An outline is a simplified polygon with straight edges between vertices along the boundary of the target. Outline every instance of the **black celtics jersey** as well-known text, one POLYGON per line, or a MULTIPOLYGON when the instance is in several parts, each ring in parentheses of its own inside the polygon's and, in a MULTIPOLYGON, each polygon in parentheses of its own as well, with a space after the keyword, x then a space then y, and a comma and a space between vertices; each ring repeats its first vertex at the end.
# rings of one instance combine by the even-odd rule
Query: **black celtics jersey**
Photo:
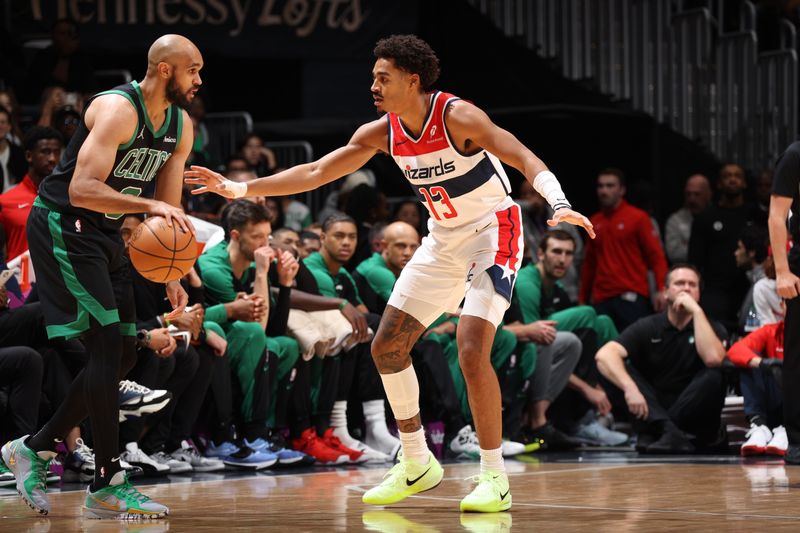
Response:
MULTIPOLYGON (((181 109, 173 104, 167 109, 164 123, 156 132, 147 114, 142 93, 138 83, 134 81, 96 95, 87 102, 86 109, 97 96, 109 94, 118 94, 127 98, 135 108, 138 116, 138 125, 131 139, 118 148, 112 171, 104 182, 119 193, 140 196, 173 153, 180 142, 183 116, 181 109)), ((62 213, 80 216, 103 230, 116 233, 121 225, 123 214, 101 213, 73 206, 69 202, 68 188, 74 172, 79 152, 89 132, 85 125, 85 109, 79 126, 53 172, 43 180, 39 187, 39 195, 43 203, 53 210, 62 213)))

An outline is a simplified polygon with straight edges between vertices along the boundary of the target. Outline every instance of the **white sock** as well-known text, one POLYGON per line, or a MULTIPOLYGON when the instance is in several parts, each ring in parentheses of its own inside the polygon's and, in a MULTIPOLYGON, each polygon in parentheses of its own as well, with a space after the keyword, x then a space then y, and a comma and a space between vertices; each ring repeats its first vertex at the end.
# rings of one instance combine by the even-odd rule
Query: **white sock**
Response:
POLYGON ((496 473, 505 473, 504 460, 502 454, 502 447, 490 450, 486 450, 480 447, 480 470, 482 474, 488 471, 496 473))
POLYGON ((333 406, 331 414, 331 427, 335 428, 342 427, 347 428, 347 401, 336 401, 333 406))
POLYGON ((402 446, 403 454, 405 459, 411 459, 415 462, 422 465, 428 464, 430 455, 425 439, 424 427, 412 433, 398 432, 402 446))

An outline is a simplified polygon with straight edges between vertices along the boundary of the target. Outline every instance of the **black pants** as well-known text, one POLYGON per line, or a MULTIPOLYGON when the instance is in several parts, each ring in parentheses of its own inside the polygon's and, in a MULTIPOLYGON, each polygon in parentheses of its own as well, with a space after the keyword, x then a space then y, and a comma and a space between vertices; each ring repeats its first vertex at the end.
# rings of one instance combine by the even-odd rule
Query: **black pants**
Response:
POLYGON ((665 426, 671 423, 684 432, 696 437, 697 445, 713 444, 718 439, 721 420, 721 413, 724 405, 725 391, 723 375, 719 368, 702 368, 681 391, 658 391, 631 365, 627 365, 628 372, 647 401, 649 413, 644 423, 634 423, 638 430, 657 434, 664 431, 665 426))
POLYGON ((459 400, 455 391, 455 387, 440 343, 429 340, 420 340, 412 347, 411 355, 415 371, 418 377, 420 392, 420 405, 423 422, 439 420, 445 424, 445 431, 447 435, 454 435, 467 424, 461 412, 459 400))
POLYGON ((624 299, 621 295, 593 305, 598 315, 604 314, 610 316, 618 330, 620 332, 639 319, 652 314, 652 308, 648 299, 643 296, 636 294, 635 300, 624 299))
POLYGON ((206 413, 206 419, 214 442, 218 445, 224 442, 233 442, 235 438, 233 423, 234 416, 233 411, 232 386, 232 380, 230 364, 226 353, 223 357, 214 357, 211 366, 211 373, 210 384, 203 409, 200 413, 206 413))
POLYGON ((800 390, 796 385, 800 376, 800 328, 800 297, 786 300, 786 311, 784 331, 783 396, 784 423, 787 433, 789 444, 793 446, 800 446, 800 390))
POLYGON ((7 416, 2 417, 11 422, 11 427, 4 428, 3 441, 15 439, 28 434, 32 434, 37 430, 39 402, 42 386, 43 364, 41 355, 31 348, 23 346, 0 348, 0 387, 8 391, 7 416))
MULTIPOLYGON (((159 358, 156 384, 155 388, 167 390, 172 393, 172 398, 167 405, 148 420, 150 429, 141 441, 141 448, 148 454, 163 450, 170 452, 180 447, 181 440, 188 438, 193 420, 189 424, 189 428, 185 435, 177 435, 173 433, 175 420, 180 412, 185 417, 187 408, 196 413, 208 387, 208 375, 204 378, 205 383, 199 383, 195 389, 191 388, 200 367, 201 354, 193 346, 180 343, 174 353, 169 358, 159 358)), ((185 428, 186 422, 182 422, 185 428)))
POLYGON ((13 310, 5 309, 0 311, 0 346, 26 346, 38 348, 48 343, 43 313, 39 302, 24 305, 13 310))

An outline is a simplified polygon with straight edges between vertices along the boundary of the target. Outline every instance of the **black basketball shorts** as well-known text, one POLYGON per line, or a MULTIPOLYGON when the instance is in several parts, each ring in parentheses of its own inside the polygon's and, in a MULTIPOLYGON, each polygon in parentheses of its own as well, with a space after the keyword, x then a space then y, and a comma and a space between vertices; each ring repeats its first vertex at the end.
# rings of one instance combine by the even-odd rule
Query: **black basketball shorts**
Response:
POLYGON ((49 338, 60 337, 75 338, 91 328, 119 323, 123 335, 135 336, 135 306, 129 262, 120 236, 104 232, 88 221, 72 214, 63 214, 47 208, 41 199, 37 198, 29 216, 26 229, 30 253, 49 338))

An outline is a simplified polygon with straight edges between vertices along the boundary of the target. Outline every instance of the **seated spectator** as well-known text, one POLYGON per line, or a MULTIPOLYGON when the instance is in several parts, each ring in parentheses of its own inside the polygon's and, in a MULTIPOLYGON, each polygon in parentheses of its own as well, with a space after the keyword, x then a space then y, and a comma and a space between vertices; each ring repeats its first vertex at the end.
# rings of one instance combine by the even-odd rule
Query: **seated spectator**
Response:
POLYGON ((400 201, 395 207, 392 218, 393 222, 399 221, 407 223, 413 227, 421 236, 428 235, 427 225, 428 215, 427 211, 417 199, 400 201))
POLYGON ((0 196, 0 226, 4 229, 6 237, 6 258, 13 259, 27 251, 28 247, 26 232, 27 219, 38 191, 38 187, 42 180, 52 172, 60 157, 63 146, 62 134, 52 128, 36 126, 29 130, 24 139, 25 155, 28 162, 27 172, 21 182, 11 188, 0 196))
POLYGON ((373 171, 369 169, 363 168, 346 176, 343 180, 339 180, 339 188, 330 192, 326 198, 323 206, 316 215, 316 221, 320 223, 336 212, 344 212, 350 192, 363 183, 373 188, 377 186, 377 180, 373 171))
POLYGON ((755 284, 765 277, 763 264, 767 257, 769 235, 764 228, 757 226, 748 226, 743 229, 740 235, 734 255, 737 266, 740 270, 744 270, 750 285, 745 297, 740 306, 738 314, 738 333, 744 333, 754 331, 761 326, 755 307, 753 294, 755 284))
POLYGON ((371 228, 377 223, 385 223, 389 213, 385 195, 376 188, 365 184, 361 184, 352 190, 348 197, 344 212, 355 220, 358 232, 358 241, 351 258, 345 266, 351 272, 364 260, 370 257, 373 251, 369 237, 371 228))
POLYGON ((711 184, 707 177, 701 174, 694 174, 687 179, 684 189, 684 202, 682 207, 677 211, 671 214, 667 220, 665 230, 665 250, 667 257, 671 263, 685 263, 688 259, 689 243, 693 218, 709 206, 712 196, 711 184))
POLYGON ((720 366, 726 353, 722 341, 728 336, 720 323, 709 321, 699 303, 701 277, 695 266, 680 264, 671 267, 667 275, 665 286, 667 310, 641 319, 625 329, 615 341, 610 341, 598 351, 596 358, 600 372, 622 391, 638 432, 637 450, 646 453, 690 453, 696 450, 714 450, 721 447, 726 440, 720 418, 726 390, 720 366))
POLYGON ((357 343, 351 348, 340 355, 325 361, 338 360, 340 368, 331 418, 332 435, 341 440, 345 447, 364 452, 368 456, 395 458, 400 446, 400 441, 389 433, 386 423, 385 407, 381 380, 371 355, 370 342, 380 319, 379 315, 369 314, 361 299, 354 280, 344 266, 353 256, 358 238, 355 220, 346 215, 339 214, 330 216, 323 224, 320 251, 307 256, 303 262, 313 275, 318 294, 323 296, 343 298, 365 315, 370 329, 366 331, 353 330, 353 335, 357 343), (353 395, 362 404, 366 425, 364 442, 356 440, 349 434, 347 422, 347 407, 352 391, 353 395))
POLYGON ((12 117, 9 111, 3 107, 0 107, 0 173, 2 192, 6 191, 21 181, 28 168, 25 155, 25 150, 21 147, 11 142, 9 135, 11 131, 12 123, 12 117))
POLYGON ((58 19, 51 28, 52 45, 37 52, 28 70, 29 74, 26 94, 34 101, 40 96, 46 87, 57 85, 64 87, 66 91, 82 93, 87 93, 95 90, 94 70, 86 53, 81 49, 77 24, 69 19, 58 19))
POLYGON ((747 440, 741 447, 741 455, 752 455, 767 454, 784 456, 788 445, 786 431, 783 425, 783 405, 782 378, 784 335, 784 321, 760 327, 735 343, 728 351, 728 357, 740 370, 739 376, 744 403, 744 411, 751 428, 746 435, 747 440))
POLYGON ((765 277, 757 281, 753 287, 753 301, 756 313, 759 323, 763 325, 775 323, 783 320, 785 316, 785 309, 782 298, 778 295, 776 285, 776 275, 774 261, 770 249, 768 252, 768 256, 763 265, 765 277))
POLYGON ((755 206, 747 202, 745 193, 747 185, 743 168, 736 164, 726 164, 721 168, 716 190, 721 194, 719 200, 693 219, 689 248, 689 262, 697 267, 705 280, 701 305, 710 317, 719 321, 731 331, 736 330, 737 320, 736 313, 747 292, 749 285, 744 272, 737 268, 734 256, 738 240, 744 227, 751 225, 766 226, 766 215, 755 206))
POLYGON ((257 133, 249 133, 242 142, 239 149, 239 155, 245 159, 251 170, 255 172, 257 177, 267 176, 273 174, 276 170, 278 165, 273 151, 265 146, 262 138, 257 133))
POLYGON ((61 133, 64 140, 64 145, 67 146, 80 125, 81 115, 74 107, 68 106, 57 110, 54 115, 52 126, 61 133))
MULTIPOLYGON (((518 202, 522 209, 523 232, 525 240, 525 255, 533 262, 537 261, 537 250, 542 238, 550 228, 546 221, 552 217, 553 212, 546 200, 539 194, 527 180, 522 180, 520 185, 518 202)), ((575 226, 567 223, 561 223, 554 227, 572 235, 575 246, 572 265, 568 269, 561 282, 570 298, 574 300, 578 298, 579 272, 580 266, 583 256, 583 242, 575 226)))
POLYGON ((517 321, 530 326, 521 330, 532 335, 536 330, 534 325, 541 321, 559 331, 567 331, 577 334, 582 346, 580 359, 568 381, 568 389, 557 396, 558 411, 562 417, 551 416, 555 426, 588 443, 599 445, 619 445, 629 440, 625 434, 608 430, 598 422, 597 415, 608 415, 611 407, 605 391, 600 384, 594 357, 598 347, 617 337, 618 332, 611 319, 605 315, 598 315, 591 306, 575 306, 567 294, 561 282, 574 258, 575 242, 572 235, 561 230, 555 229, 544 234, 539 242, 536 264, 530 264, 520 269, 517 280, 517 287, 510 311, 506 315, 506 321, 512 324, 517 321))
POLYGON ((60 86, 53 86, 45 89, 43 93, 39 111, 39 117, 36 124, 43 127, 55 127, 57 114, 67 109, 80 113, 83 108, 83 100, 75 93, 68 93, 60 86))
POLYGON ((23 132, 20 123, 20 107, 14 92, 9 86, 4 89, 0 89, 0 107, 5 108, 10 114, 11 129, 7 136, 10 142, 22 147, 23 132))
POLYGON ((297 245, 298 259, 303 260, 311 254, 320 251, 321 247, 320 237, 318 233, 311 231, 302 231, 299 235, 299 239, 297 245))
MULTIPOLYGON (((240 428, 245 445, 261 452, 271 450, 278 456, 295 456, 275 441, 276 433, 269 430, 268 421, 278 400, 272 392, 278 390, 293 391, 299 384, 290 385, 294 371, 301 372, 299 348, 295 340, 285 336, 292 282, 297 270, 297 264, 292 257, 280 256, 275 267, 281 281, 278 296, 273 303, 270 294, 269 272, 276 252, 268 244, 271 232, 268 214, 264 206, 247 200, 236 200, 227 205, 222 216, 225 240, 205 251, 198 259, 198 265, 205 288, 205 301, 210 306, 206 311, 206 320, 220 324, 227 339, 230 364, 238 379, 242 401, 239 415, 245 422, 240 428), (242 300, 246 308, 240 309, 242 300)), ((341 455, 315 442, 304 450, 321 462, 336 462, 341 455)), ((306 399, 310 393, 308 389, 297 393, 306 399)))

